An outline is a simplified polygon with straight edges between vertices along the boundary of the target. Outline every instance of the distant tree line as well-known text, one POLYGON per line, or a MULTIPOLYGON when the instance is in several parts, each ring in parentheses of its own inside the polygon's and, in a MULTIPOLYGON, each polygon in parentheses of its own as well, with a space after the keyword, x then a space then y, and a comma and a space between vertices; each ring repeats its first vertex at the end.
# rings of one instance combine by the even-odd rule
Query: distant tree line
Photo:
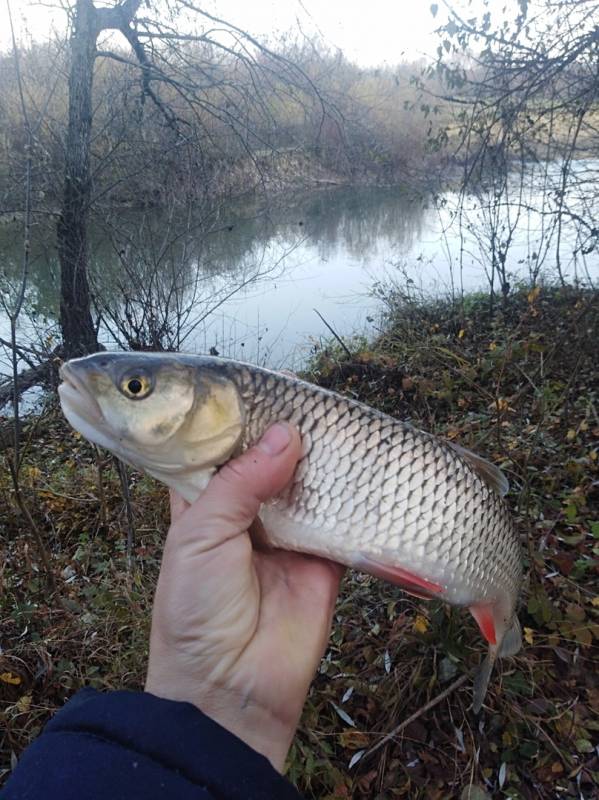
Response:
MULTIPOLYGON (((165 76, 156 92, 159 106, 143 94, 139 68, 123 48, 96 60, 92 103, 93 115, 90 145, 92 196, 104 202, 144 205, 166 205, 172 196, 184 201, 230 196, 252 187, 257 190, 271 168, 285 169, 284 155, 300 151, 337 177, 351 181, 393 183, 423 180, 425 164, 438 157, 427 144, 426 130, 437 132, 443 114, 426 116, 411 78, 417 67, 407 64, 394 68, 362 69, 341 55, 310 43, 281 43, 275 54, 295 68, 293 85, 285 71, 276 72, 262 59, 250 69, 235 56, 200 42, 181 42, 176 56, 163 69, 165 76), (180 84, 195 95, 193 104, 180 92, 180 84)), ((28 102, 38 110, 45 106, 44 118, 34 145, 33 196, 36 207, 56 207, 62 189, 68 116, 68 43, 35 44, 19 54, 28 102), (48 80, 52 86, 51 98, 47 98, 48 80)), ((23 207, 22 166, 26 148, 12 54, 0 57, 0 214, 23 207)))

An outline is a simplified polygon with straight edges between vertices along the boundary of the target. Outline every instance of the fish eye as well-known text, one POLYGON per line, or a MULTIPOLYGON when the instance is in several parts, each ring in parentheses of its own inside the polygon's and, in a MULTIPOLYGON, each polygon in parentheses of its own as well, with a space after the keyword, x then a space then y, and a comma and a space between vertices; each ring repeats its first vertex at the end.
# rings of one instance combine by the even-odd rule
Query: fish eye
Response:
POLYGON ((121 381, 120 388, 124 395, 132 399, 141 399, 147 396, 150 392, 152 387, 150 381, 144 375, 136 375, 132 376, 127 376, 121 381))

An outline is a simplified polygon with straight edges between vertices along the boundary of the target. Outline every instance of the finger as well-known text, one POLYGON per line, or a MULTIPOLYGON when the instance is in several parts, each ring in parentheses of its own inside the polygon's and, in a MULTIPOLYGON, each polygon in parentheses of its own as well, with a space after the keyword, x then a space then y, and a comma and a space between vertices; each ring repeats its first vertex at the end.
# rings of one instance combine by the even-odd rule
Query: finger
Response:
POLYGON ((184 513, 190 505, 175 489, 170 489, 170 506, 171 522, 176 522, 184 513))
POLYGON ((173 532, 180 545, 194 540, 202 550, 212 547, 246 531, 256 516, 262 503, 280 492, 289 483, 301 454, 301 442, 298 431, 287 423, 280 422, 270 427, 259 442, 239 457, 229 462, 213 477, 200 498, 183 514, 173 532))

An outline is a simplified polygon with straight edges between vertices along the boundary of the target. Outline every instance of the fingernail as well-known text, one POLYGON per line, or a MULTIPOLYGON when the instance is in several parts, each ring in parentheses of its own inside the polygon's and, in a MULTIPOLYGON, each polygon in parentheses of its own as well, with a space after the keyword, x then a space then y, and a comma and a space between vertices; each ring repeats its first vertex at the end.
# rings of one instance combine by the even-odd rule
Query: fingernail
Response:
POLYGON ((276 423, 269 428, 257 445, 259 449, 271 456, 277 455, 283 452, 289 444, 291 440, 291 433, 287 425, 280 423, 276 423))

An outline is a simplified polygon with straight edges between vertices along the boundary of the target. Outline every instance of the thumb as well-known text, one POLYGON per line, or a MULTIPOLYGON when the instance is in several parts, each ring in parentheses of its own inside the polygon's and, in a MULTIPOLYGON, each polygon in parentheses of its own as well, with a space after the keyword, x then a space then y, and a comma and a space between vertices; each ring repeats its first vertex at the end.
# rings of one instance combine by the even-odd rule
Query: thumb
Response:
POLYGON ((173 532, 180 545, 193 542, 203 550, 211 548, 246 531, 257 515, 263 502, 279 493, 289 483, 302 452, 300 436, 294 427, 284 422, 278 422, 269 428, 259 442, 239 457, 227 463, 211 480, 200 498, 186 510, 175 524, 173 532))

